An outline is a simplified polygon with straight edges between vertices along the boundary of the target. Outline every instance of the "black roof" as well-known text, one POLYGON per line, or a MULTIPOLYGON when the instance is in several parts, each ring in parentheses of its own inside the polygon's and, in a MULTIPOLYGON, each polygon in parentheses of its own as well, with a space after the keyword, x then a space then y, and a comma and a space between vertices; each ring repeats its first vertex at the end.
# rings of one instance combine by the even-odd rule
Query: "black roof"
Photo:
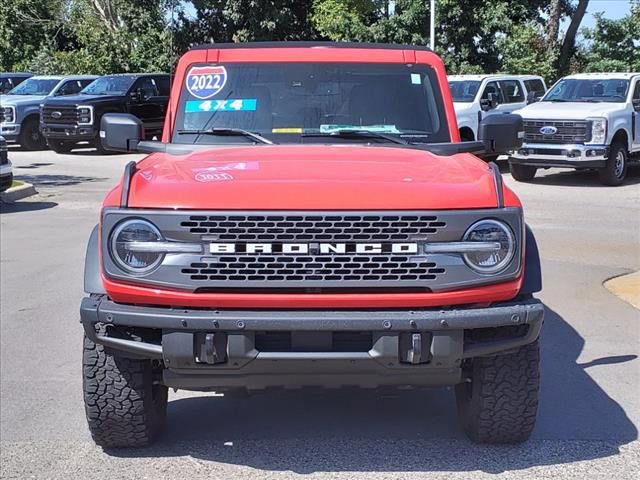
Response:
POLYGON ((269 48, 311 48, 315 47, 334 48, 376 49, 397 50, 415 50, 432 51, 429 47, 421 45, 410 45, 383 43, 345 42, 317 41, 271 41, 267 42, 222 43, 203 44, 192 47, 193 50, 206 49, 269 48))

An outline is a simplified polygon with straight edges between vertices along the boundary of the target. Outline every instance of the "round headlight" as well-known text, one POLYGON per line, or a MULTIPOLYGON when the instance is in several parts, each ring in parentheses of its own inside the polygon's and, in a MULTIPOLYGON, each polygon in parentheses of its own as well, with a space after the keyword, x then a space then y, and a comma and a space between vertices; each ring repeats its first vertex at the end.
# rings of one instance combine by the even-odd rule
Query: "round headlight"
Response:
POLYGON ((466 232, 463 240, 470 242, 490 242, 499 244, 499 248, 492 250, 464 253, 465 262, 473 269, 480 273, 487 274, 494 274, 504 269, 511 261, 515 252, 515 243, 514 236, 509 226, 499 221, 486 219, 479 221, 471 226, 466 232))
POLYGON ((151 242, 163 240, 163 238, 158 228, 148 221, 140 219, 131 219, 120 223, 114 230, 111 236, 110 247, 110 252, 112 257, 119 267, 128 272, 134 274, 144 274, 148 273, 157 267, 163 260, 164 254, 156 252, 135 251, 129 247, 135 242, 151 242))

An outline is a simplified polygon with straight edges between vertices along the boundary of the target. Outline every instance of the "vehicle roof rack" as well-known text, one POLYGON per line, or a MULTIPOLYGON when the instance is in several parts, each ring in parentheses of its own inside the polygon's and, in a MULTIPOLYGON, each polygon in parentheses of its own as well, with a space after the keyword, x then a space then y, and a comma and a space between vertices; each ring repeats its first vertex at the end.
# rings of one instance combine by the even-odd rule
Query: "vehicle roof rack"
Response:
POLYGON ((428 46, 417 45, 377 43, 357 42, 342 42, 320 41, 266 41, 263 42, 225 43, 217 43, 203 44, 192 47, 192 50, 207 49, 241 49, 254 48, 312 48, 316 47, 331 48, 348 48, 371 49, 402 50, 411 50, 432 51, 428 46))

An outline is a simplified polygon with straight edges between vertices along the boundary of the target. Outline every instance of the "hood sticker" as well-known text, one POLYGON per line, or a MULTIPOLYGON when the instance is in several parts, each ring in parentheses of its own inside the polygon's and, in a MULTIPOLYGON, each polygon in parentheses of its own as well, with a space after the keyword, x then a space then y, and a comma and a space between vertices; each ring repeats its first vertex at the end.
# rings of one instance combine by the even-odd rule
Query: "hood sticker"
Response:
POLYGON ((255 161, 249 162, 237 162, 229 163, 218 166, 211 166, 206 168, 202 168, 194 169, 194 171, 199 172, 214 172, 218 171, 243 170, 259 170, 259 163, 255 161))
POLYGON ((185 78, 186 87, 190 94, 195 97, 204 100, 211 98, 218 94, 225 86, 227 79, 227 72, 224 66, 195 66, 190 69, 185 78))
POLYGON ((217 173, 207 172, 203 171, 198 173, 194 177, 196 181, 203 183, 215 182, 220 181, 226 181, 233 180, 233 175, 226 173, 217 173))
POLYGON ((241 111, 255 111, 257 108, 257 99, 230 99, 225 100, 187 101, 185 107, 185 113, 192 113, 218 111, 234 112, 241 111))

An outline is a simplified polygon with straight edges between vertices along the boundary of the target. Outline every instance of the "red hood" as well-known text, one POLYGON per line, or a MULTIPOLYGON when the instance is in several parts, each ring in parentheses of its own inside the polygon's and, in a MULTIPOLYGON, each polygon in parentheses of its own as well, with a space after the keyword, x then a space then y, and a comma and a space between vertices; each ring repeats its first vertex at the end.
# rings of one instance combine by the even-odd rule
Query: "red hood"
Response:
MULTIPOLYGON (((484 162, 469 154, 441 157, 424 151, 393 147, 305 145, 220 147, 197 151, 185 156, 153 154, 138 163, 138 171, 132 181, 128 205, 133 208, 218 209, 261 210, 361 210, 377 209, 386 210, 491 208, 496 206, 496 193, 492 174, 484 162)), ((106 205, 117 205, 120 193, 118 186, 105 201, 106 205)), ((519 205, 517 198, 505 188, 505 205, 519 205)))

